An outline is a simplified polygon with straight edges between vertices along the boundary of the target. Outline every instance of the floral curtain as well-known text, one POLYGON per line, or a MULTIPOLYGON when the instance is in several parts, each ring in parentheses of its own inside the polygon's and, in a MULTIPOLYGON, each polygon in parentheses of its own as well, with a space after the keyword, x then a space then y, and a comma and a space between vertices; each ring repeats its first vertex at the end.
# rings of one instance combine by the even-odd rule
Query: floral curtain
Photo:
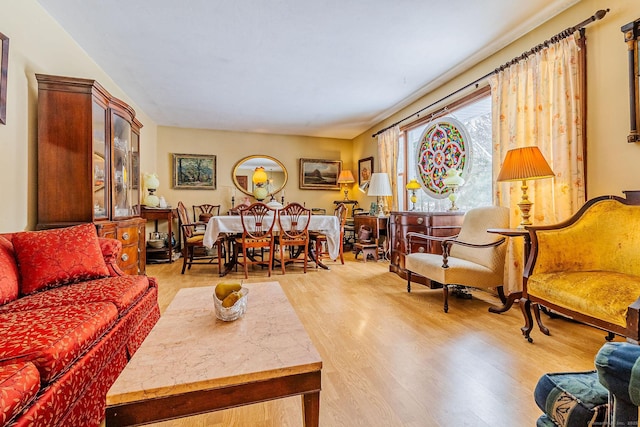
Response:
POLYGON ((386 130, 378 135, 378 153, 380 172, 385 172, 389 174, 393 193, 391 203, 387 199, 386 205, 391 207, 391 210, 398 210, 398 175, 397 160, 399 157, 399 142, 400 130, 398 124, 386 130))
MULTIPOLYGON (((580 32, 571 35, 544 48, 493 75, 490 80, 492 99, 493 121, 493 172, 494 180, 498 175, 507 151, 516 148, 537 145, 556 175, 554 179, 527 180, 529 198, 533 203, 531 218, 535 225, 551 224, 566 219, 578 210, 585 202, 583 121, 583 99, 582 82, 584 71, 581 65, 584 45, 580 39, 580 32)), ((523 239, 511 239, 507 256, 505 290, 511 291, 522 290, 523 257, 523 239)), ((496 183, 495 190, 495 200, 498 205, 510 207, 512 228, 521 222, 520 213, 517 204, 521 197, 521 182, 496 183)))

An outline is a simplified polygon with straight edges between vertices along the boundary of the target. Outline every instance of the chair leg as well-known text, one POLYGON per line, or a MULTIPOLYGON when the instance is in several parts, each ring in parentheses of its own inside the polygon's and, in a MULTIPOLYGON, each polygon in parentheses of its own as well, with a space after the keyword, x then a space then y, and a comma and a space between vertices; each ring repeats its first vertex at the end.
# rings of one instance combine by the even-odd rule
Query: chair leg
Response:
POLYGON ((279 247, 280 257, 281 269, 283 276, 285 273, 285 246, 282 244, 280 244, 279 247))
POLYGON ((498 295, 502 303, 505 304, 507 303, 507 299, 504 293, 504 287, 502 286, 498 286, 496 290, 497 290, 498 295))
POLYGON ((249 266, 248 257, 248 249, 245 247, 243 247, 243 258, 244 263, 243 268, 244 266, 245 279, 248 279, 248 264, 249 266))
POLYGON ((343 246, 343 242, 341 242, 340 245, 339 254, 341 262, 341 264, 345 265, 344 259, 343 246))
POLYGON ((550 332, 548 328, 547 327, 543 325, 540 315, 540 308, 538 304, 537 303, 533 303, 533 309, 536 321, 539 327, 540 331, 544 334, 549 336, 550 332))
POLYGON ((184 274, 188 261, 187 260, 188 253, 188 249, 185 247, 183 251, 183 264, 181 274, 184 274))
POLYGON ((411 278, 412 274, 411 271, 407 271, 407 292, 410 293, 411 291, 411 278))
POLYGON ((443 292, 444 302, 444 306, 443 308, 445 313, 448 313, 448 307, 449 309, 448 302, 449 293, 448 290, 448 285, 444 284, 443 285, 443 292))
POLYGON ((531 313, 531 302, 526 298, 520 298, 519 302, 523 316, 525 321, 525 325, 521 329, 522 333, 527 341, 531 343, 534 340, 529 336, 533 328, 533 321, 531 313))

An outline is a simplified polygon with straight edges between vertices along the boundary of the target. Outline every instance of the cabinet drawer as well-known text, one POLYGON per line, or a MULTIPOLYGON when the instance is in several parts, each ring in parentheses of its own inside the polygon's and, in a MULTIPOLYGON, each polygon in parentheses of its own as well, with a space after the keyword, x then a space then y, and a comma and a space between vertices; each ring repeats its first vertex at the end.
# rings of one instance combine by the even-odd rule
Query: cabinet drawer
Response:
POLYGON ((443 215, 436 215, 431 217, 431 224, 433 227, 450 226, 461 226, 463 218, 463 213, 455 214, 451 214, 443 215))
POLYGON ((138 260, 138 244, 134 245, 123 245, 123 246, 118 263, 121 269, 125 270, 129 269, 131 265, 137 266, 138 260))
POLYGON ((407 215, 401 216, 397 215, 399 216, 394 216, 393 221, 395 224, 402 225, 408 225, 425 227, 429 225, 430 217, 419 215, 407 215))
POLYGON ((117 232, 117 239, 121 241, 123 245, 132 244, 137 244, 138 240, 138 228, 135 226, 130 226, 128 227, 118 227, 117 232))

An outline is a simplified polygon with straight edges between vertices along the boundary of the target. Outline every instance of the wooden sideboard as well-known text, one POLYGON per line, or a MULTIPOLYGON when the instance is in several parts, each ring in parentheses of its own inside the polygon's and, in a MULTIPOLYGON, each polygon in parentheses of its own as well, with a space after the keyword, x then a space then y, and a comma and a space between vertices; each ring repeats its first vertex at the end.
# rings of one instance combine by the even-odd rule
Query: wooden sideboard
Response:
MULTIPOLYGON (((407 211, 394 211, 390 213, 389 222, 390 264, 389 271, 394 272, 402 278, 407 279, 407 272, 405 268, 405 256, 408 252, 408 241, 406 236, 408 232, 417 232, 432 236, 443 237, 451 236, 458 233, 462 223, 464 212, 429 212, 407 211)), ((427 245, 414 245, 411 250, 415 252, 442 253, 440 245, 427 245)), ((418 275, 414 274, 411 281, 434 288, 441 285, 432 284, 430 280, 418 275)))

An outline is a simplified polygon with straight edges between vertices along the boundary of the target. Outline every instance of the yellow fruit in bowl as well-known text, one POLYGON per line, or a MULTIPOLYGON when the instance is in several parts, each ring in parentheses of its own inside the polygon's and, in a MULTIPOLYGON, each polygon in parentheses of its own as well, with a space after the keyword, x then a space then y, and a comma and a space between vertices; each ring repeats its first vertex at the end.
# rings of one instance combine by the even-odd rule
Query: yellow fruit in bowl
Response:
POLYGON ((241 292, 237 291, 233 291, 227 296, 226 296, 222 302, 222 307, 228 308, 233 306, 242 296, 241 292))
POLYGON ((233 292, 238 292, 241 288, 241 284, 236 282, 225 283, 223 282, 218 284, 217 283, 215 290, 215 294, 218 299, 222 301, 229 296, 233 292))

